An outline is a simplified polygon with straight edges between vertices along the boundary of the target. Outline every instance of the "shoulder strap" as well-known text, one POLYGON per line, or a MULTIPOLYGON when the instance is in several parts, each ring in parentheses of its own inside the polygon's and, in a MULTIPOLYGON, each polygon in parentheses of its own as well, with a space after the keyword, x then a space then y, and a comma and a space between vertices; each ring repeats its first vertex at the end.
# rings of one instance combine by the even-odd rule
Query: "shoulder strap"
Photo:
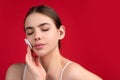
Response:
POLYGON ((27 65, 25 65, 23 76, 23 80, 25 80, 25 75, 26 77, 25 73, 26 75, 27 65))
POLYGON ((63 68, 60 75, 60 80, 62 80, 63 74, 63 73, 66 68, 71 62, 69 61, 63 68))

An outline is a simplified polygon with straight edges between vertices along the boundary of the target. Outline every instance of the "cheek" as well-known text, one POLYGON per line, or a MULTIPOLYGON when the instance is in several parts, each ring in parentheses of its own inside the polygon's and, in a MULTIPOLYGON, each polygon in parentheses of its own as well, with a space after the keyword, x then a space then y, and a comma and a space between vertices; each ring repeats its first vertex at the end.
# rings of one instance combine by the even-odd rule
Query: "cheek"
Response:
POLYGON ((32 43, 34 39, 33 38, 35 37, 31 36, 26 36, 26 37, 30 42, 31 43, 32 43))
POLYGON ((58 41, 59 37, 58 33, 54 31, 52 33, 51 31, 48 35, 47 33, 47 38, 49 39, 46 39, 51 41, 49 42, 53 42, 54 40, 54 42, 58 41))
POLYGON ((51 37, 57 39, 59 38, 59 34, 56 30, 51 32, 51 37))

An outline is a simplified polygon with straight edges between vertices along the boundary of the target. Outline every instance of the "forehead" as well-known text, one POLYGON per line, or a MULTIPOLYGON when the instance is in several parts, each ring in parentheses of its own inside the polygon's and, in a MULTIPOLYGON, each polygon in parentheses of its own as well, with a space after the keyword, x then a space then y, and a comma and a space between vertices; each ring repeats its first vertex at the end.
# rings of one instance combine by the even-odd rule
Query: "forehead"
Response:
POLYGON ((31 14, 26 18, 25 23, 25 27, 28 26, 36 26, 43 23, 48 23, 52 25, 55 25, 52 19, 49 17, 43 14, 39 13, 33 13, 31 14))

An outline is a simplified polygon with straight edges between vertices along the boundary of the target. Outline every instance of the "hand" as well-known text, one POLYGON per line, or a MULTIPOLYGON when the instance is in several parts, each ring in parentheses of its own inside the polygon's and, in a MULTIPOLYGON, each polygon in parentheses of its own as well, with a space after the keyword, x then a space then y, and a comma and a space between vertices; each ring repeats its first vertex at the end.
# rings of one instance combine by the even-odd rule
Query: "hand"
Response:
POLYGON ((40 61, 40 57, 36 56, 37 57, 33 57, 31 51, 29 47, 27 48, 26 61, 27 67, 29 71, 30 71, 32 76, 33 76, 33 80, 45 80, 46 76, 46 74, 45 70, 41 64, 40 61))

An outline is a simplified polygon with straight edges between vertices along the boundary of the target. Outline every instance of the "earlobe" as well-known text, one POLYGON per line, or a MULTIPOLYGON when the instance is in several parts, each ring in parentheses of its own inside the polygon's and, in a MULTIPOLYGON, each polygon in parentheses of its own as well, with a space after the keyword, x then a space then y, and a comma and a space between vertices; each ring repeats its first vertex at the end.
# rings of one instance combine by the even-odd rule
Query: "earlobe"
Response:
POLYGON ((59 38, 60 40, 64 38, 65 36, 65 27, 62 25, 59 30, 59 36, 60 34, 59 38))

